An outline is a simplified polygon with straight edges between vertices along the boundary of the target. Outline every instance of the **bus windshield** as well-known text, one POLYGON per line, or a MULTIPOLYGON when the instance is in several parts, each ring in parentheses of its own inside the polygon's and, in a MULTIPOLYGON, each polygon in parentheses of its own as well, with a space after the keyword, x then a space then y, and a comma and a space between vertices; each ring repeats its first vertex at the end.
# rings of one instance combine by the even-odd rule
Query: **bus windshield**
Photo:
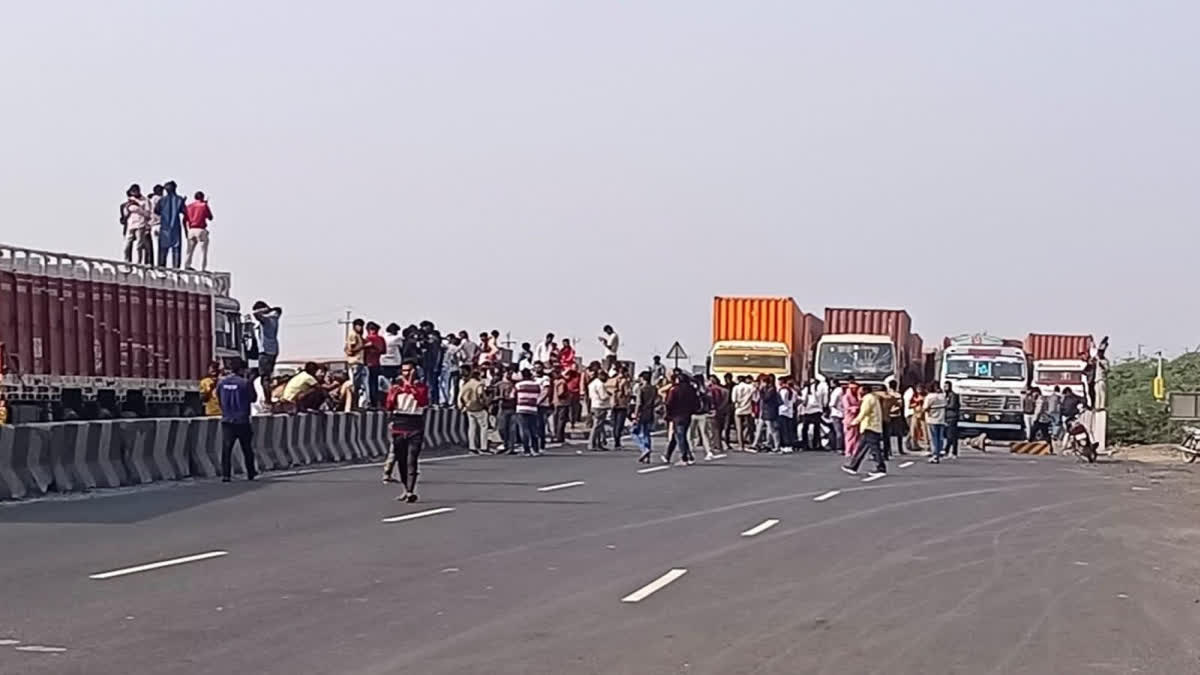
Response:
POLYGON ((892 345, 880 343, 863 344, 853 343, 844 343, 840 344, 826 343, 821 346, 818 363, 818 369, 821 374, 830 377, 841 379, 851 376, 870 380, 894 374, 894 350, 892 345))

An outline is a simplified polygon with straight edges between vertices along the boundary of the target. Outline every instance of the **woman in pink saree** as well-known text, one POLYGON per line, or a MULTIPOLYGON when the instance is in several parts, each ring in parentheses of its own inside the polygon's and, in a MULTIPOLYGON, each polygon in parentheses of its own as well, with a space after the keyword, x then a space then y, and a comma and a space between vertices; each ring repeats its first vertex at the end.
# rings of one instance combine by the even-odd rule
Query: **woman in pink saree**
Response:
POLYGON ((860 410, 862 400, 858 384, 850 381, 846 386, 842 401, 844 412, 844 416, 842 420, 844 431, 845 446, 844 450, 845 456, 852 457, 856 452, 859 440, 859 430, 858 425, 853 423, 860 410))

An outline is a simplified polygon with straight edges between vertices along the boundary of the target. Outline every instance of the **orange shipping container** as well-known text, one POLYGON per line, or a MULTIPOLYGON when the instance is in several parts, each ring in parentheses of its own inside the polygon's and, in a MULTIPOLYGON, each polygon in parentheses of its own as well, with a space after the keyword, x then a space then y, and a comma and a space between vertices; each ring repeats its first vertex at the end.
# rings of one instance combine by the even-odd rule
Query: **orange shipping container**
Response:
POLYGON ((1088 335, 1074 335, 1036 334, 1032 333, 1026 336, 1024 344, 1025 351, 1030 354, 1033 360, 1069 360, 1086 358, 1093 345, 1093 338, 1088 335))
POLYGON ((784 343, 792 353, 795 372, 803 374, 809 357, 804 351, 806 343, 804 329, 804 315, 791 297, 728 297, 716 296, 713 303, 713 342, 726 341, 760 341, 784 343))

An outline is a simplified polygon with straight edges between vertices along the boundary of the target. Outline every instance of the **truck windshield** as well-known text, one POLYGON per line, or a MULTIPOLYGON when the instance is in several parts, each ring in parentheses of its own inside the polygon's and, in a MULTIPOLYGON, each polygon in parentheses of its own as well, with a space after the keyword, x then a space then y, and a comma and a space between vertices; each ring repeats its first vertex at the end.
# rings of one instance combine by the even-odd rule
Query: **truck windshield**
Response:
POLYGON ((719 351, 712 357, 712 368, 716 370, 733 370, 758 373, 787 373, 790 367, 788 357, 780 354, 771 354, 732 352, 719 351))
POLYGON ((963 357, 946 359, 945 377, 951 379, 972 378, 1021 381, 1025 381, 1025 365, 1018 361, 1014 361, 984 358, 963 357))
POLYGON ((861 377, 865 379, 893 374, 894 370, 894 354, 892 345, 875 343, 871 344, 860 344, 854 343, 832 344, 828 343, 821 346, 818 364, 818 371, 825 376, 843 378, 847 376, 861 377))

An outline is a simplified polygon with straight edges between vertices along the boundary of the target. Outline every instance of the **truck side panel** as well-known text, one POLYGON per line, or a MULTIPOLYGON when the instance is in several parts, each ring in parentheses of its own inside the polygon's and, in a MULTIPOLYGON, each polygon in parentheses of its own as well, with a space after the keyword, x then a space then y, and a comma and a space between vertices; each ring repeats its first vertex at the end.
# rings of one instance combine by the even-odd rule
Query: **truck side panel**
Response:
POLYGON ((61 294, 60 298, 61 324, 62 373, 71 376, 79 376, 78 346, 79 342, 78 323, 78 300, 76 292, 76 281, 71 278, 62 278, 61 283, 61 294))
POLYGON ((62 278, 55 276, 44 279, 47 329, 46 352, 45 364, 50 374, 60 374, 64 372, 64 345, 62 327, 62 278))
POLYGON ((198 339, 197 350, 198 360, 197 365, 198 369, 197 380, 201 378, 207 371, 209 361, 213 358, 215 351, 213 342, 215 329, 213 313, 213 302, 211 297, 197 294, 198 308, 197 320, 199 325, 195 333, 198 339))
MULTIPOLYGON (((16 279, 14 274, 4 271, 0 271, 0 344, 5 345, 5 352, 6 356, 17 348, 17 304, 16 279)), ((0 362, 0 373, 4 372, 9 368, 10 364, 0 362)))
POLYGON ((1075 335, 1041 334, 1029 333, 1025 339, 1024 348, 1034 361, 1043 360, 1069 360, 1080 359, 1082 355, 1088 354, 1093 345, 1093 338, 1089 335, 1075 335))
POLYGON ((153 296, 154 307, 153 312, 153 330, 152 375, 156 380, 165 380, 169 377, 168 350, 168 316, 166 290, 156 286, 151 289, 153 296))
POLYGON ((802 346, 800 351, 803 353, 806 365, 805 370, 801 373, 804 379, 811 378, 814 374, 814 354, 817 343, 824 332, 824 321, 820 318, 813 314, 805 314, 803 321, 804 325, 802 346))
POLYGON ((795 351, 802 324, 802 314, 793 299, 782 297, 715 297, 713 305, 713 342, 724 341, 767 341, 783 343, 795 351))

